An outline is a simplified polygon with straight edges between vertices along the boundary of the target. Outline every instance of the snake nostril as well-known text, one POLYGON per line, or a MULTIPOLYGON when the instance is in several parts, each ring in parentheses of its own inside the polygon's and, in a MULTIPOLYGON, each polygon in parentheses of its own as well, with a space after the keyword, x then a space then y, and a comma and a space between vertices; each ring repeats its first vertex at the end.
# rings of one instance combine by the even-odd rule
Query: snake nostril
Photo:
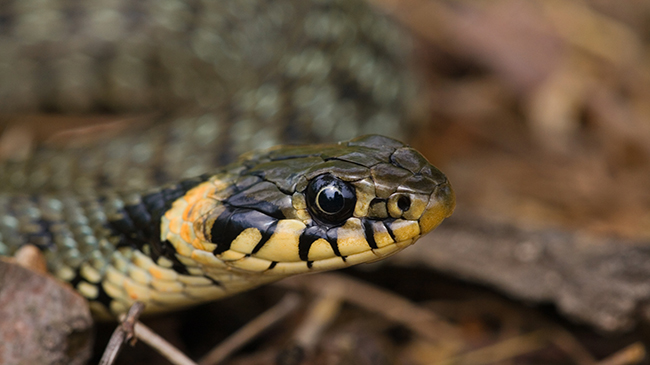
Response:
POLYGON ((409 197, 404 195, 400 196, 397 202, 397 204, 398 208, 404 212, 408 211, 409 210, 411 205, 411 201, 409 197))

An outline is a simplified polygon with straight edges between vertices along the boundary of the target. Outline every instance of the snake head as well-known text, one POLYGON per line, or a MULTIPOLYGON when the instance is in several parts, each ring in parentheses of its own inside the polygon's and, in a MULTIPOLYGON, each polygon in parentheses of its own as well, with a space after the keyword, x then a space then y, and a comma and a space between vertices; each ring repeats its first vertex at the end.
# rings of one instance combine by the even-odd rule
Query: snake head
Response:
POLYGON ((278 278, 298 273, 336 269, 360 263, 374 261, 391 255, 412 244, 423 235, 436 227, 453 212, 455 205, 454 193, 445 175, 425 159, 419 152, 396 140, 375 134, 332 145, 300 146, 284 146, 250 154, 228 169, 196 187, 172 205, 191 232, 176 234, 163 228, 163 237, 174 245, 178 254, 195 261, 205 271, 216 267, 215 276, 222 272, 278 278))

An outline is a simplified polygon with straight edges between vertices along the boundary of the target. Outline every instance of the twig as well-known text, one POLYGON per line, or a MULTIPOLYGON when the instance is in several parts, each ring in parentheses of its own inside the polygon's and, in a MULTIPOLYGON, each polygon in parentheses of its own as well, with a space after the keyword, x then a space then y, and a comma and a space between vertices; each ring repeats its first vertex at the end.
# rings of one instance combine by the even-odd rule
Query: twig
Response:
POLYGON ((325 291, 311 304, 306 316, 304 320, 296 330, 293 337, 295 344, 301 347, 306 352, 314 348, 323 332, 336 317, 338 315, 341 305, 341 293, 343 289, 338 285, 332 285, 327 287, 325 291))
POLYGON ((340 274, 318 274, 307 278, 298 276, 286 279, 276 284, 281 286, 296 289, 302 288, 318 293, 330 285, 339 285, 342 289, 341 296, 347 301, 371 311, 376 312, 396 322, 403 324, 416 333, 433 342, 444 343, 454 348, 461 347, 463 343, 459 331, 456 327, 435 315, 434 313, 419 306, 402 297, 371 285, 344 276, 340 274))
POLYGON ((136 337, 157 351, 173 364, 178 365, 196 365, 196 363, 190 359, 183 353, 145 325, 140 322, 135 322, 135 333, 136 337))
POLYGON ((322 334, 337 316, 340 310, 342 302, 341 297, 341 293, 343 289, 340 285, 335 284, 325 287, 320 294, 311 304, 304 319, 296 329, 292 338, 292 343, 281 351, 276 358, 276 364, 295 365, 303 363, 307 354, 312 352, 318 343, 322 334))
POLYGON ((564 352, 578 365, 592 365, 596 363, 595 359, 589 352, 575 337, 575 336, 568 331, 562 328, 554 326, 548 336, 549 341, 564 352))
POLYGON ((604 359, 597 363, 597 365, 619 365, 636 364, 641 362, 646 356, 646 351, 644 345, 640 342, 636 342, 624 348, 612 355, 604 359))
POLYGON ((199 361, 199 365, 209 365, 216 364, 222 361, 235 351, 265 330, 273 325, 297 308, 300 302, 298 294, 288 293, 281 301, 234 333, 211 351, 199 361))
POLYGON ((99 363, 101 365, 112 365, 117 357, 122 348, 123 344, 130 340, 134 339, 134 329, 135 323, 144 309, 144 303, 140 302, 135 302, 130 308, 128 312, 114 331, 99 363))
POLYGON ((197 365, 180 351, 146 326, 137 320, 144 309, 145 305, 141 302, 135 302, 128 311, 126 315, 119 316, 121 323, 115 330, 100 361, 99 365, 112 365, 120 352, 124 343, 131 341, 132 347, 135 343, 135 340, 138 339, 152 347, 172 363, 178 365, 197 365))
POLYGON ((500 362, 531 352, 535 351, 547 346, 549 341, 546 339, 548 332, 544 330, 539 330, 534 332, 499 342, 493 345, 487 346, 453 357, 435 363, 435 365, 459 364, 474 365, 490 364, 500 362))

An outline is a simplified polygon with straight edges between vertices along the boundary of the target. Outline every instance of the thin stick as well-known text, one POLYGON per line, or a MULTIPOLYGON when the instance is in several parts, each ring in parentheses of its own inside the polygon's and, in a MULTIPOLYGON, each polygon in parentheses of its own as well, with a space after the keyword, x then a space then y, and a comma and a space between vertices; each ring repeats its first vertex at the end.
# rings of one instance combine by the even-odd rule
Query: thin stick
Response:
POLYGON ((646 355, 646 351, 644 345, 640 342, 636 342, 626 347, 612 355, 604 359, 597 363, 599 365, 619 365, 636 364, 640 362, 645 359, 646 355))
POLYGON ((183 353, 145 325, 138 321, 135 325, 135 334, 137 338, 151 347, 156 350, 173 364, 178 365, 198 365, 183 353))
POLYGON ((216 364, 224 360, 234 352, 240 348, 268 328, 272 326, 298 307, 300 303, 300 297, 294 293, 289 293, 283 297, 283 299, 271 308, 247 324, 229 337, 211 351, 199 361, 199 365, 209 365, 216 364))
POLYGON ((315 347, 324 331, 338 315, 342 303, 341 298, 342 287, 333 285, 326 288, 324 292, 316 298, 309 308, 305 318, 295 332, 293 337, 296 344, 302 348, 305 352, 310 351, 315 347))
POLYGON ((487 346, 450 358, 433 363, 437 365, 457 364, 478 365, 488 364, 500 362, 528 353, 541 349, 548 346, 548 341, 545 337, 547 336, 548 332, 544 330, 539 330, 534 332, 502 341, 492 345, 487 346))
POLYGON ((305 289, 319 293, 328 286, 339 285, 342 289, 341 295, 345 300, 368 310, 379 313, 383 316, 406 326, 416 333, 433 342, 444 343, 452 347, 462 347, 462 341, 459 330, 454 326, 432 312, 421 307, 398 295, 363 282, 346 277, 340 274, 320 274, 303 278, 298 276, 286 279, 275 285, 296 289, 305 289))
POLYGON ((564 352, 578 365, 592 365, 596 363, 594 358, 584 346, 577 340, 573 334, 563 328, 557 327, 550 331, 548 337, 549 341, 564 352))
POLYGON ((116 359, 124 344, 134 338, 134 327, 138 318, 144 309, 145 305, 141 302, 135 302, 121 321, 113 333, 99 363, 101 365, 112 365, 116 359))

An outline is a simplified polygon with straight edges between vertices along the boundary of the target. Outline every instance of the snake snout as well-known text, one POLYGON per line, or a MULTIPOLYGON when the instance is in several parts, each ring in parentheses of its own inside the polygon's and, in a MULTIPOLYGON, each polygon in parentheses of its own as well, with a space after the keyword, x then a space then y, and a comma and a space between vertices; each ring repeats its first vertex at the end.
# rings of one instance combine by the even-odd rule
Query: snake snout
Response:
POLYGON ((456 204, 456 200, 455 193, 449 181, 445 179, 445 182, 439 185, 434 192, 433 196, 439 201, 446 212, 445 218, 449 217, 453 212, 455 208, 456 204))
POLYGON ((430 197, 429 202, 420 220, 420 226, 421 234, 424 234, 436 228, 444 219, 450 217, 454 210, 456 203, 455 193, 449 181, 445 179, 445 181, 437 185, 430 197))

